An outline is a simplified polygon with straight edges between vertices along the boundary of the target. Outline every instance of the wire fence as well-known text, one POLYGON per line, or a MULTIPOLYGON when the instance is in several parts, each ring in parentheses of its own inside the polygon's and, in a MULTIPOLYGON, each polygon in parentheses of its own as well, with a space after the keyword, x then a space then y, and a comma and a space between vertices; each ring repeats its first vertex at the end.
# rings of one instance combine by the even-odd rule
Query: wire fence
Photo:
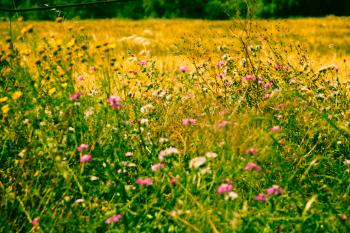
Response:
POLYGON ((99 6, 104 5, 117 4, 121 4, 123 3, 136 1, 138 0, 110 0, 108 1, 89 2, 85 3, 76 3, 61 5, 51 5, 53 6, 47 5, 47 4, 41 7, 26 8, 22 9, 18 9, 15 7, 12 9, 0 7, 0 12, 16 13, 21 12, 31 12, 36 11, 59 10, 68 8, 87 7, 99 6))

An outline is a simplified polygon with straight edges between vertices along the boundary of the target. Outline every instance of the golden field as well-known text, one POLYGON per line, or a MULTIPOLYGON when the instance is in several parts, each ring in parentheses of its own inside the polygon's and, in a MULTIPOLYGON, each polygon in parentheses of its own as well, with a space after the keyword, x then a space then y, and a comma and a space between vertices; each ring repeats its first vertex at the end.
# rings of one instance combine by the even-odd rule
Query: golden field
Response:
MULTIPOLYGON (((309 60, 311 66, 315 69, 332 64, 337 64, 341 72, 344 72, 346 64, 344 60, 349 60, 350 52, 350 18, 327 17, 327 18, 294 19, 278 20, 259 20, 245 21, 241 20, 225 21, 183 20, 143 20, 139 21, 119 20, 95 20, 52 22, 12 22, 12 34, 15 39, 14 43, 21 53, 26 54, 33 48, 38 49, 44 47, 44 38, 53 46, 66 45, 72 42, 72 38, 77 35, 88 37, 88 44, 90 49, 105 45, 114 49, 112 56, 124 56, 130 48, 139 57, 144 59, 152 57, 161 65, 165 63, 169 66, 187 65, 199 61, 216 59, 225 53, 234 54, 239 58, 241 54, 241 44, 239 38, 248 39, 247 46, 259 44, 262 36, 266 35, 268 39, 284 57, 292 62, 299 56, 296 48, 300 46, 300 52, 305 54, 309 60), (25 30, 28 26, 34 28, 35 36, 26 33, 25 30), (30 39, 30 43, 23 43, 23 34, 30 39)), ((2 22, 0 26, 0 34, 2 46, 4 48, 4 38, 10 34, 10 24, 2 22)), ((33 60, 41 58, 31 52, 30 58, 33 60)))

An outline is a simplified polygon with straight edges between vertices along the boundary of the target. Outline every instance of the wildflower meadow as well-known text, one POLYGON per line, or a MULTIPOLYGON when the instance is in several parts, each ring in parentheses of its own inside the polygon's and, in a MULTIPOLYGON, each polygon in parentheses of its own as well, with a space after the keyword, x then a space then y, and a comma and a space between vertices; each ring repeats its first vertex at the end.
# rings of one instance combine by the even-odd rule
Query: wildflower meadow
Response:
POLYGON ((331 17, 315 19, 261 20, 230 20, 224 21, 151 19, 147 20, 92 20, 72 21, 59 18, 55 21, 24 21, 21 17, 10 25, 4 21, 0 25, 0 232, 350 232, 350 87, 348 63, 350 58, 349 17, 331 17))

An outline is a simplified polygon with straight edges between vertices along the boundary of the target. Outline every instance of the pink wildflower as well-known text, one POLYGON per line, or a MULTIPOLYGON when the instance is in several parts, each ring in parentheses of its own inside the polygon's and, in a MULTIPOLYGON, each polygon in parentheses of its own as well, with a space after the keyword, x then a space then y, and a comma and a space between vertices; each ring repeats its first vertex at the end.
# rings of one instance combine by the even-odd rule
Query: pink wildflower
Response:
POLYGON ((252 81, 256 80, 256 77, 254 75, 250 74, 248 75, 247 75, 243 78, 245 82, 246 81, 252 81))
POLYGON ((281 127, 279 126, 274 126, 269 130, 272 132, 280 131, 281 129, 281 127))
POLYGON ((260 194, 256 196, 255 199, 255 200, 260 201, 266 201, 267 199, 265 195, 266 194, 260 194))
POLYGON ((226 62, 224 61, 220 61, 215 65, 219 67, 220 67, 226 64, 226 62))
POLYGON ((258 172, 262 171, 261 170, 261 167, 257 165, 254 163, 249 163, 245 166, 245 170, 254 170, 258 172))
POLYGON ((346 215, 342 215, 341 214, 340 219, 344 221, 348 220, 348 217, 346 215))
POLYGON ((82 76, 78 76, 78 78, 76 78, 80 81, 83 81, 84 79, 84 77, 82 76))
POLYGON ((175 178, 171 178, 170 180, 170 184, 175 184, 177 182, 177 178, 173 177, 175 178))
POLYGON ((35 217, 32 221, 32 225, 34 226, 39 225, 40 216, 35 217))
POLYGON ((140 178, 136 180, 136 183, 140 185, 152 185, 153 182, 151 178, 140 178))
POLYGON ((273 95, 269 94, 265 94, 263 98, 263 99, 267 99, 271 97, 273 95))
POLYGON ((232 185, 228 183, 224 183, 220 185, 217 190, 219 194, 220 193, 226 193, 232 191, 232 185))
POLYGON ((222 120, 218 122, 218 126, 219 128, 223 128, 229 124, 230 124, 230 122, 225 120, 222 120))
POLYGON ((220 79, 225 77, 225 74, 224 73, 220 73, 216 75, 216 78, 220 78, 220 79))
POLYGON ((68 97, 72 100, 74 100, 80 97, 81 95, 82 97, 82 94, 78 92, 78 93, 73 94, 68 97))
POLYGON ((180 66, 179 69, 180 72, 186 72, 188 69, 188 67, 186 66, 180 66))
POLYGON ((83 144, 79 145, 77 149, 78 149, 79 152, 83 150, 88 150, 89 148, 90 147, 86 144, 83 144))
POLYGON ((106 219, 105 223, 108 224, 117 222, 121 219, 122 215, 120 214, 116 214, 118 215, 115 215, 106 219))
POLYGON ((185 126, 191 125, 195 125, 197 122, 197 120, 192 118, 187 118, 182 120, 182 124, 185 126))
POLYGON ((120 109, 122 106, 120 102, 121 102, 121 101, 120 97, 116 96, 111 96, 108 100, 108 102, 113 109, 120 109))
POLYGON ((159 164, 155 164, 151 167, 152 171, 156 172, 157 171, 163 168, 164 168, 165 165, 162 163, 157 163, 159 164))
POLYGON ((258 151, 254 148, 250 148, 246 150, 245 153, 251 155, 255 155, 257 152, 258 151))
POLYGON ((266 41, 267 40, 267 36, 265 35, 264 35, 261 37, 262 41, 266 41))
POLYGON ((80 162, 82 163, 86 163, 91 161, 91 155, 87 154, 88 155, 85 155, 80 158, 80 162))
POLYGON ((142 60, 137 63, 142 66, 143 66, 147 64, 147 61, 143 60, 142 60))
POLYGON ((280 65, 276 65, 274 66, 275 70, 281 70, 282 68, 282 66, 280 65))
POLYGON ((280 195, 282 192, 282 188, 277 185, 273 185, 273 186, 267 189, 267 193, 271 195, 280 195))

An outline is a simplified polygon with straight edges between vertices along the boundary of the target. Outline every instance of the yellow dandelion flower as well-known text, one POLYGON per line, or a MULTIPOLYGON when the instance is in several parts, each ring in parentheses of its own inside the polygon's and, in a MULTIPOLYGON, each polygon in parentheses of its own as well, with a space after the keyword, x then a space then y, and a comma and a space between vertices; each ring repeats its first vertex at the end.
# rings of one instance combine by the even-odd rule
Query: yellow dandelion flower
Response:
POLYGON ((61 84, 62 88, 67 88, 68 84, 67 83, 63 83, 61 84))
POLYGON ((0 98, 0 103, 6 102, 8 99, 8 97, 4 97, 0 98))
POLYGON ((17 91, 12 94, 12 99, 15 100, 16 100, 22 96, 24 94, 20 91, 17 91))
POLYGON ((48 93, 50 95, 54 94, 56 92, 56 88, 51 88, 48 93))
POLYGON ((9 105, 4 105, 1 109, 4 114, 6 115, 9 111, 10 110, 9 105))

